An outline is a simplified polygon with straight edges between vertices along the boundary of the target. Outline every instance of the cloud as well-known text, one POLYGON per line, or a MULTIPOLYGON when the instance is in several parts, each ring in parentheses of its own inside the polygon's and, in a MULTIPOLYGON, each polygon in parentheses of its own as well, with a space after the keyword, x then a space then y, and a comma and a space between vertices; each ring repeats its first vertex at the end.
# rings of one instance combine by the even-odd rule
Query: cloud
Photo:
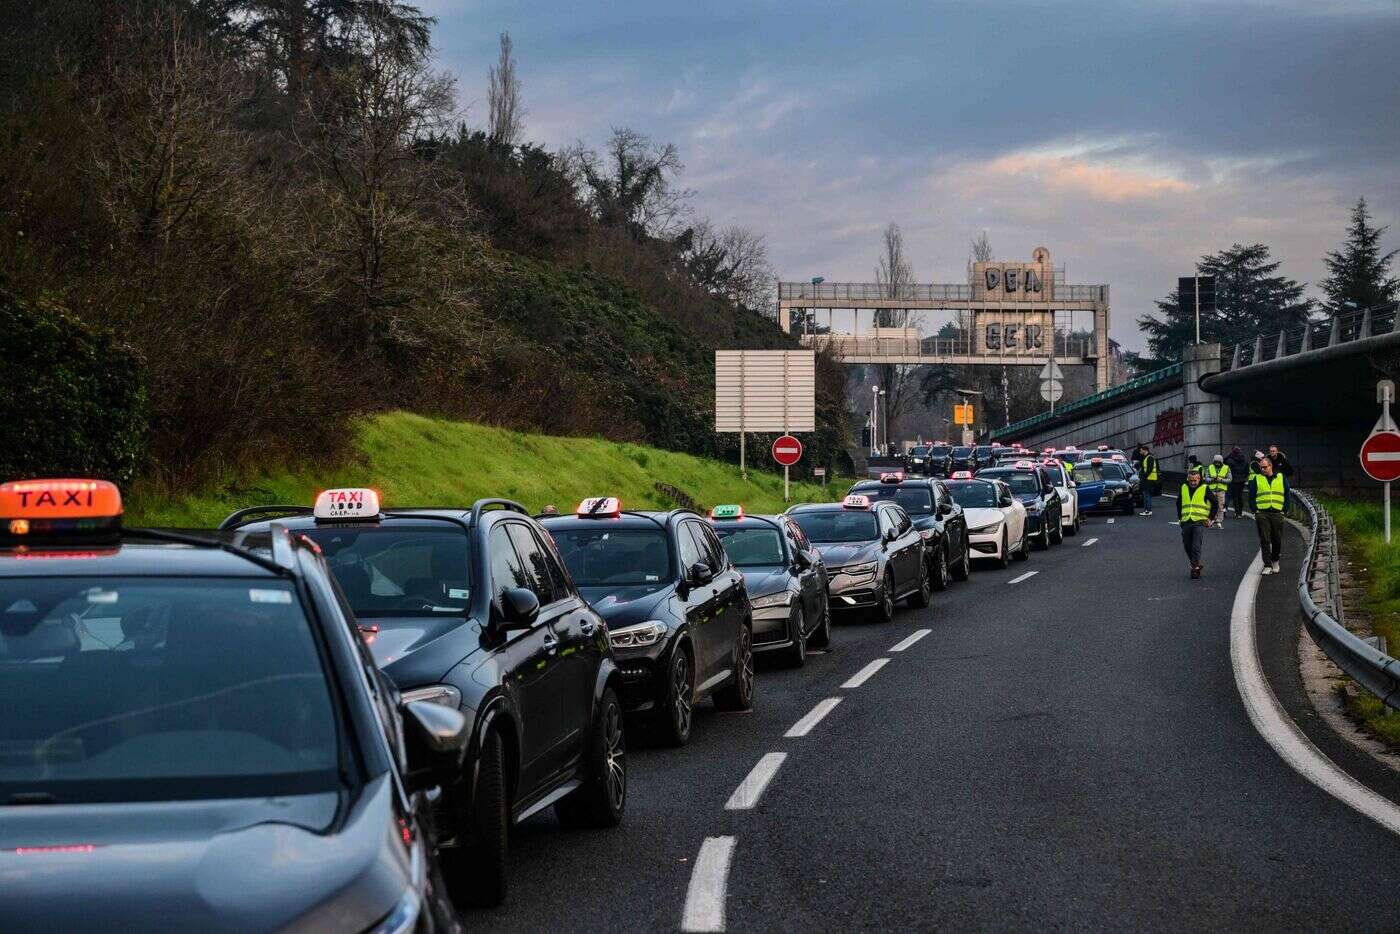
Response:
POLYGON ((1194 191, 1197 186, 1168 175, 1119 167, 1079 157, 1017 151, 966 167, 960 173, 967 183, 975 187, 981 177, 989 176, 995 179, 1011 178, 1029 185, 1085 196, 1094 200, 1113 203, 1152 198, 1194 191))

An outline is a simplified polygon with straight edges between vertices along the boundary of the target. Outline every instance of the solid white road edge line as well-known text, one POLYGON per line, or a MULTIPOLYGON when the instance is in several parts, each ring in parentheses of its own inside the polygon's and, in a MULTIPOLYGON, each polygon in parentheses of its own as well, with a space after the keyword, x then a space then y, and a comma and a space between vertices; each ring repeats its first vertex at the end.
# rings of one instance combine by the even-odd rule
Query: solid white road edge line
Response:
POLYGON ((856 688, 862 685, 890 661, 889 657, 873 660, 840 686, 845 689, 856 688))
POLYGON ((763 755, 751 771, 743 780, 729 798, 725 806, 726 810, 742 810, 751 809, 756 806, 767 786, 775 775, 788 755, 783 752, 770 752, 763 755))
POLYGON ((926 628, 917 630, 910 635, 893 646, 890 650, 892 652, 901 652, 909 648, 932 631, 926 628))
POLYGON ((1081 547, 1087 547, 1093 545, 1099 540, 1096 536, 1095 538, 1091 538, 1086 541, 1082 543, 1081 547))
POLYGON ((1286 763, 1319 788, 1395 833, 1400 834, 1400 807, 1357 782, 1317 749, 1281 707, 1265 678, 1258 658, 1255 628, 1255 607, 1257 592, 1262 576, 1262 562, 1257 554, 1239 585, 1232 610, 1230 639, 1231 660, 1239 693, 1253 725, 1286 763))
POLYGON ((1010 586, 1026 580, 1038 574, 1038 571, 1030 571, 1012 579, 1007 582, 1010 586))
POLYGON ((785 738, 796 738, 805 736, 840 703, 840 697, 831 697, 818 702, 815 707, 792 726, 785 734, 785 738))
POLYGON ((725 905, 728 876, 736 841, 734 836, 722 836, 705 838, 693 867, 685 901, 681 929, 686 932, 723 932, 725 928, 725 905))

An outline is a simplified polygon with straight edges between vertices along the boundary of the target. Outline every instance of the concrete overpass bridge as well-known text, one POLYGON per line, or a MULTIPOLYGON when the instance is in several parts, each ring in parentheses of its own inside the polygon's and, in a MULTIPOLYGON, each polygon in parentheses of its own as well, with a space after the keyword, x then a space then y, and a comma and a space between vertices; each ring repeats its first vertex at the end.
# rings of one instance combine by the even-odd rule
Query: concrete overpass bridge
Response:
POLYGON ((1205 344, 1186 347, 1183 362, 1036 416, 993 432, 997 440, 1015 440, 1032 447, 1104 443, 1125 448, 1150 440, 1167 471, 1182 472, 1186 456, 1193 453, 1203 460, 1238 443, 1247 453, 1277 442, 1295 464, 1298 483, 1321 488, 1342 488, 1371 483, 1360 469, 1357 451, 1380 412, 1375 399, 1375 381, 1400 374, 1400 333, 1396 327, 1396 305, 1338 316, 1287 331, 1264 334, 1233 347, 1205 344))

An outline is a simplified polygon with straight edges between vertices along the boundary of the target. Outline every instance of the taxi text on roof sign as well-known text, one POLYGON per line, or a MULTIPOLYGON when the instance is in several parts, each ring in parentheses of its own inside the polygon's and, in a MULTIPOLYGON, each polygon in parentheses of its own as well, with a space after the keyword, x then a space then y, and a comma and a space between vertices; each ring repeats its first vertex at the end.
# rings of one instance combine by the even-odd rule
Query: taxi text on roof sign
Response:
POLYGON ((959 480, 969 480, 973 479, 973 474, 969 471, 957 471, 951 475, 950 479, 959 480))
POLYGON ((115 485, 105 481, 72 479, 18 481, 0 484, 0 518, 53 519, 108 518, 122 515, 121 494, 115 485))
POLYGON ((843 507, 850 509, 868 509, 870 506, 870 497, 860 494, 850 494, 843 501, 843 507))
POLYGON ((716 505, 711 511, 710 516, 713 519, 738 519, 744 516, 742 506, 737 504, 716 505))
POLYGON ((317 497, 313 510, 314 518, 322 520, 364 520, 377 518, 380 513, 380 503, 378 494, 375 490, 366 488, 337 488, 323 491, 317 497))
POLYGON ((620 500, 616 497, 593 497, 584 500, 579 504, 576 514, 581 517, 615 517, 621 515, 621 507, 620 500))

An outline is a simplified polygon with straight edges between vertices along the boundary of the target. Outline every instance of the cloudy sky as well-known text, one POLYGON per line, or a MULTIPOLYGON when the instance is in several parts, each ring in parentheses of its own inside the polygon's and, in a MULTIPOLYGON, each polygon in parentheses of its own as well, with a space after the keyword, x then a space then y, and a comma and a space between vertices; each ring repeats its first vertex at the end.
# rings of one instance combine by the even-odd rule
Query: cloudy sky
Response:
POLYGON ((1381 223, 1393 224, 1387 246, 1400 244, 1400 0, 1112 0, 1108 2, 767 2, 423 0, 422 6, 439 17, 436 41, 441 66, 457 74, 467 121, 484 122, 486 74, 501 30, 514 38, 532 139, 552 146, 602 143, 610 126, 629 126, 679 146, 700 214, 761 231, 783 279, 871 280, 881 228, 891 220, 903 227, 918 281, 963 282, 970 238, 987 229, 999 259, 1022 260, 1043 243, 1073 281, 1112 285, 1113 336, 1132 349, 1144 346, 1133 320, 1190 271, 1194 257, 1238 242, 1268 242, 1292 277, 1315 284, 1324 274, 1320 256, 1338 243, 1355 198, 1365 195, 1381 223))

